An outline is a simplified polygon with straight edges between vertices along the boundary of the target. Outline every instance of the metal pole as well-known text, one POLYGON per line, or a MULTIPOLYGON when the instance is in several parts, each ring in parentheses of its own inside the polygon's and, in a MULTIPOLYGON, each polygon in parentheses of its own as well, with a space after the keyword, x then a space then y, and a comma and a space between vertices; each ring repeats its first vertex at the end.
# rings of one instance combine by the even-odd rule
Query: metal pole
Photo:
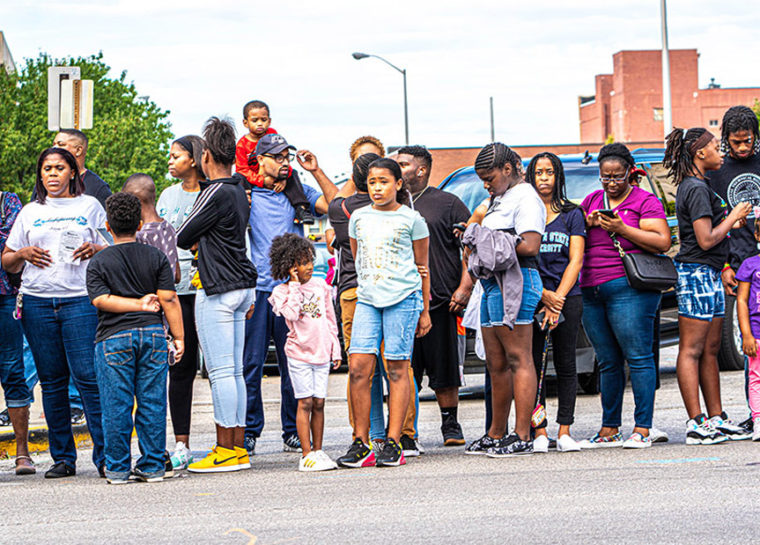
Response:
POLYGON ((495 135, 494 118, 493 97, 490 97, 490 126, 491 142, 495 142, 495 135))
POLYGON ((672 113, 670 77, 669 54, 667 24, 667 19, 666 0, 660 0, 662 44, 662 71, 663 103, 663 124, 664 136, 667 137, 673 126, 672 113))
POLYGON ((409 144, 409 132, 408 111, 407 90, 407 86, 406 69, 402 69, 403 81, 404 103, 405 136, 405 142, 408 147, 409 144))

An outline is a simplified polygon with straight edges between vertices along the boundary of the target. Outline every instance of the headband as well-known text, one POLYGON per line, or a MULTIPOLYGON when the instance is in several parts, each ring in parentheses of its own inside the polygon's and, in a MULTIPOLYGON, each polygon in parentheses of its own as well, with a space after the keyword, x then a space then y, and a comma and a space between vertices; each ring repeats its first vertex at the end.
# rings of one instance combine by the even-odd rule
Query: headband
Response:
POLYGON ((193 158, 193 148, 191 140, 185 136, 179 138, 173 142, 181 146, 184 150, 188 152, 191 158, 193 158))
POLYGON ((713 140, 714 136, 708 131, 706 131, 696 139, 689 147, 689 153, 693 156, 696 152, 696 151, 703 148, 709 143, 713 140))

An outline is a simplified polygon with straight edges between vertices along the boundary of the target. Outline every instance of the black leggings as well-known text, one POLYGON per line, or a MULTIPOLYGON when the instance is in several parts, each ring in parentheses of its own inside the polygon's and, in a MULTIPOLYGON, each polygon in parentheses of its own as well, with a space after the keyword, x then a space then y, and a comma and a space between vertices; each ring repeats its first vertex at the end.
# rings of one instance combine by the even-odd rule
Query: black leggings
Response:
POLYGON ((180 361, 169 368, 169 403, 174 435, 189 435, 192 409, 193 384, 198 368, 198 340, 194 317, 195 294, 179 295, 181 307, 185 338, 185 350, 184 355, 180 361))
MULTIPOLYGON (((551 337, 553 360, 558 382, 558 412, 556 422, 561 425, 573 425, 577 390, 576 357, 576 345, 583 309, 582 295, 566 297, 562 312, 564 321, 560 324, 550 333, 551 337)), ((533 338, 533 358, 538 379, 540 376, 545 336, 546 335, 534 321, 533 338)), ((541 404, 546 406, 545 385, 541 392, 541 404)), ((540 427, 546 428, 546 420, 540 427)))

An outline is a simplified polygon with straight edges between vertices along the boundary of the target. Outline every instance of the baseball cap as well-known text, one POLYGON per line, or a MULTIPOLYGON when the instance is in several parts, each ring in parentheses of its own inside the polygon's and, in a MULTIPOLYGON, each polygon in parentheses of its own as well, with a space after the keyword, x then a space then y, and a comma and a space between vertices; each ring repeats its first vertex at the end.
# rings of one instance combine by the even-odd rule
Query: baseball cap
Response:
POLYGON ((256 147, 255 152, 256 155, 272 154, 277 154, 286 149, 296 150, 296 148, 288 144, 284 137, 276 133, 264 134, 259 140, 256 147))

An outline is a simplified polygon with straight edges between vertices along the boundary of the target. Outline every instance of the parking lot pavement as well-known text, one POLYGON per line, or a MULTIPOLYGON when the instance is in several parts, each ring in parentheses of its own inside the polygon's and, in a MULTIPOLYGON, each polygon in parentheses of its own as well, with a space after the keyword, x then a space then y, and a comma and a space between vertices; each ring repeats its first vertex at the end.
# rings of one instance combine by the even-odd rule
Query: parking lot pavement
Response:
MULTIPOLYGON (((481 543, 545 541, 560 543, 614 542, 618 543, 751 542, 756 534, 755 516, 760 480, 760 444, 745 441, 707 447, 685 446, 683 430, 686 419, 669 359, 675 354, 665 354, 662 387, 657 393, 655 425, 671 434, 671 442, 643 450, 607 449, 564 454, 552 453, 500 460, 462 454, 463 448, 441 447, 438 410, 433 402, 421 403, 419 429, 426 453, 403 467, 332 471, 320 474, 303 474, 296 471, 297 455, 283 453, 279 429, 278 379, 265 378, 264 395, 267 424, 250 471, 213 475, 186 475, 161 483, 112 487, 99 480, 86 451, 80 451, 79 474, 74 478, 47 482, 39 475, 24 479, 12 476, 10 461, 0 464, 0 495, 5 500, 0 526, 0 543, 220 543, 265 545, 279 543, 481 543)), ((325 450, 333 457, 343 454, 350 440, 345 397, 345 375, 332 376, 326 416, 325 450)), ((194 450, 208 449, 213 443, 213 423, 207 382, 197 381, 191 444, 194 450)), ((601 415, 598 396, 579 396, 573 435, 581 439, 595 432, 601 415)), ((723 398, 727 411, 737 419, 745 416, 742 372, 722 373, 723 398)), ((460 418, 469 441, 483 432, 483 400, 468 400, 461 403, 460 418)), ((627 392, 624 408, 625 433, 632 427, 632 396, 627 392)), ((549 415, 555 415, 556 399, 549 399, 549 415)), ((44 470, 44 458, 37 461, 44 470)))

